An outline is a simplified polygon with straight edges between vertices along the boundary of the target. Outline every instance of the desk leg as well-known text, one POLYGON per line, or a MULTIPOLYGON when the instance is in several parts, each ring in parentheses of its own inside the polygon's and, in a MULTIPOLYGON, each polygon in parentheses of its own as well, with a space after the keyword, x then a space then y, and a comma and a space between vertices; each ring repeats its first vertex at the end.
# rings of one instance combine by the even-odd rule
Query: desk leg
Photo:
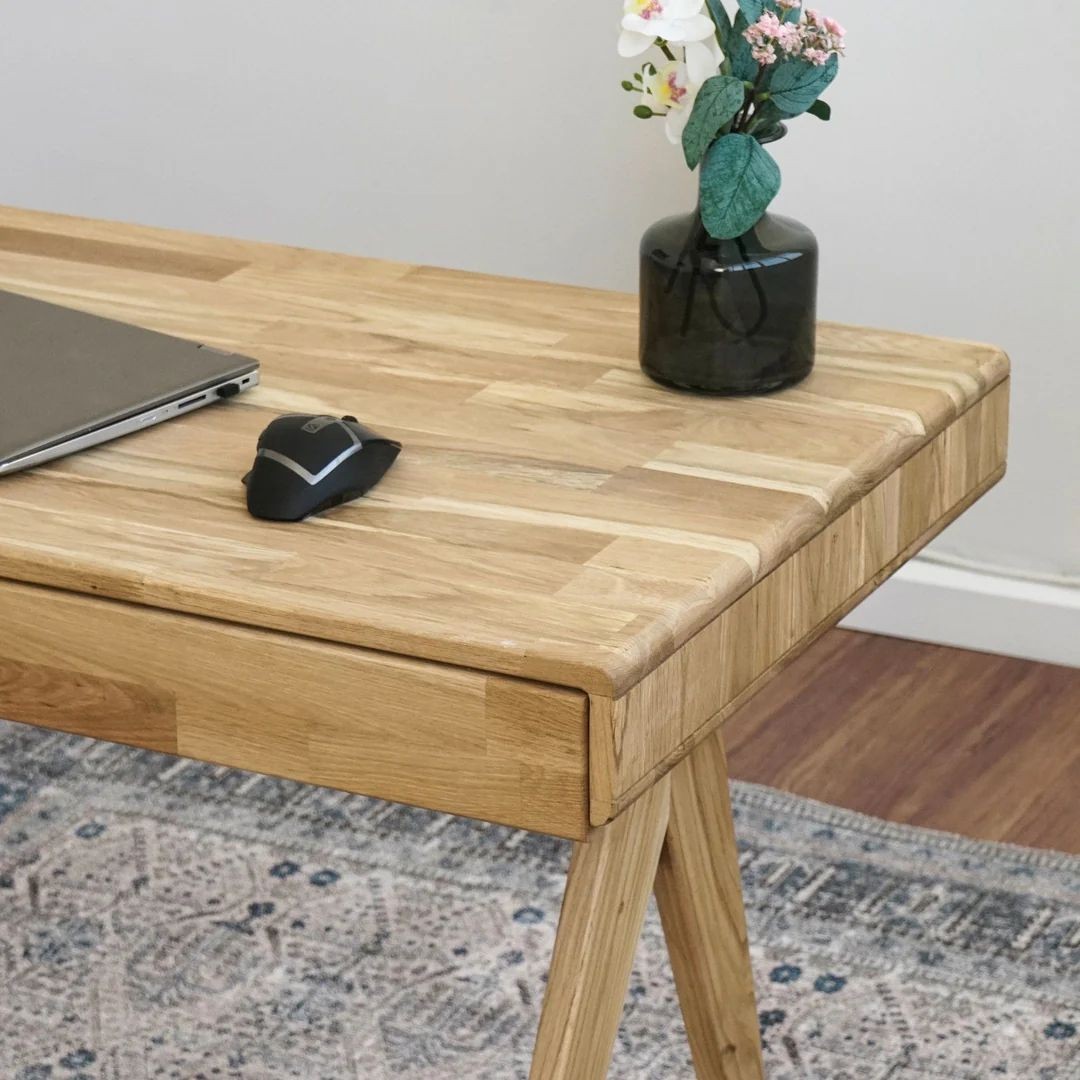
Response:
POLYGON ((666 776, 610 824, 594 831, 586 843, 576 844, 570 867, 533 1061, 529 1080, 603 1080, 608 1069, 647 903, 653 886, 668 823, 670 781, 666 776))
POLYGON ((697 1075, 702 1080, 761 1080, 763 1074, 758 1023, 729 794, 725 754, 719 732, 711 736, 673 770, 668 829, 656 880, 656 894, 697 1075))

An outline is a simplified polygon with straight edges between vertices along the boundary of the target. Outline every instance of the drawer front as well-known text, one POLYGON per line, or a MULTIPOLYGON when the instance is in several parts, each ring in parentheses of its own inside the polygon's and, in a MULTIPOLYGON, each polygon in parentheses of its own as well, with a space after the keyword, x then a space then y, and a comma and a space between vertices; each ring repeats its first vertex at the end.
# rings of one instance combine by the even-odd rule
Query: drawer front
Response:
POLYGON ((0 584, 0 717, 16 721, 572 838, 583 838, 588 828, 587 763, 587 697, 581 692, 268 631, 240 627, 203 618, 2 580, 0 584))

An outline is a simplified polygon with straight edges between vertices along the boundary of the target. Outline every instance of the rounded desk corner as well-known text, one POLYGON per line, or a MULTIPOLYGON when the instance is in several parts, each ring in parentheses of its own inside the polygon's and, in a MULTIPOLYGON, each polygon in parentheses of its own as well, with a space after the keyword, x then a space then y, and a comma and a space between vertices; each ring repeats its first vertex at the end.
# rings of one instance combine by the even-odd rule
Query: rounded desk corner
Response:
POLYGON ((1010 378, 1011 370, 1011 360, 1008 354, 1002 347, 986 342, 972 342, 971 344, 983 354, 983 358, 980 367, 985 378, 988 391, 1002 382, 1010 378))

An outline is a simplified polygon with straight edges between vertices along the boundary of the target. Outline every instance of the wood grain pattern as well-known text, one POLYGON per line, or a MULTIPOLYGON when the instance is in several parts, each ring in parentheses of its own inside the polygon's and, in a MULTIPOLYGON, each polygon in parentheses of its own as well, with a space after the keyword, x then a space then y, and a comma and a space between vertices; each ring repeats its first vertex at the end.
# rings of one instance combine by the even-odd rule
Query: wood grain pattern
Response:
POLYGON ((665 777, 618 820, 593 834, 587 843, 577 845, 572 858, 529 1080, 602 1080, 606 1075, 623 1007, 635 953, 668 822, 670 784, 665 777))
MULTIPOLYGON (((627 729, 627 724, 644 723, 639 740, 653 741, 651 758, 639 752, 638 760, 653 760, 640 777, 614 796, 612 784, 601 770, 608 769, 608 776, 618 775, 612 766, 598 765, 600 773, 591 805, 591 820, 596 826, 620 811, 738 712, 775 678, 782 673, 841 619, 961 513, 1002 478, 1003 470, 998 470, 943 517, 927 532, 854 593, 838 608, 833 610, 777 659, 762 671, 700 725, 678 739, 666 734, 654 723, 645 722, 641 702, 646 699, 628 695, 627 701, 635 701, 635 709, 620 709, 619 703, 608 699, 592 698, 590 736, 598 745, 593 763, 614 762, 617 756, 611 749, 615 744, 609 733, 627 729), (617 724, 618 711, 622 714, 617 724)), ((679 729, 685 731, 691 725, 683 723, 679 729)), ((662 698, 653 687, 657 700, 662 698)))
POLYGON ((579 839, 587 835, 586 698, 578 692, 178 614, 169 614, 114 601, 8 582, 0 593, 0 717, 65 731, 579 839))
POLYGON ((728 786, 727 770, 720 733, 712 734, 672 772, 668 828, 657 874, 655 890, 698 1080, 763 1080, 759 1027, 728 786))
POLYGON ((1008 405, 1008 382, 999 385, 918 453, 735 602, 620 699, 592 696, 590 727, 591 819, 595 826, 611 819, 719 724, 774 673, 834 623, 1001 476, 1005 460, 1008 405))
POLYGON ((724 714, 1004 471, 1008 360, 992 347, 822 324, 816 372, 799 386, 765 398, 715 399, 673 393, 651 384, 636 367, 637 299, 628 296, 0 208, 0 286, 259 357, 264 384, 244 397, 0 483, 0 714, 38 724, 584 840, 575 848, 532 1072, 533 1080, 599 1080, 606 1072, 645 907, 667 836, 657 884, 695 1057, 701 1075, 758 1080, 760 1068, 718 725, 724 714), (262 427, 282 411, 352 413, 406 445, 400 461, 372 496, 299 526, 259 523, 246 515, 240 485, 262 427))
MULTIPOLYGON (((177 750, 177 720, 175 695, 148 685, 44 664, 17 662, 5 656, 0 645, 0 716, 36 726, 175 754, 177 750)), ((4 611, 11 610, 5 602, 4 611)))
POLYGON ((725 722, 724 731, 732 775, 897 822, 953 832, 974 838, 1080 853, 1080 670, 917 642, 834 629, 725 722))
POLYGON ((0 250, 49 258, 201 280, 217 281, 244 267, 243 262, 211 255, 172 251, 102 240, 92 240, 60 233, 4 226, 0 228, 0 250))
POLYGON ((971 484, 941 472, 958 419, 1007 376, 1007 360, 990 347, 825 324, 820 329, 818 368, 802 385, 766 398, 723 400, 671 393, 648 382, 636 367, 636 298, 625 295, 504 279, 12 210, 0 210, 0 286, 249 353, 264 362, 264 385, 250 395, 0 484, 0 576, 589 691, 601 697, 621 697, 778 567, 811 589, 821 568, 799 551, 821 533, 844 544, 847 516, 906 462, 912 465, 899 505, 886 497, 877 511, 899 516, 864 535, 885 547, 971 484), (400 461, 372 496, 299 527, 267 525, 246 516, 239 480, 250 464, 257 435, 274 413, 288 410, 353 412, 406 445, 400 461))

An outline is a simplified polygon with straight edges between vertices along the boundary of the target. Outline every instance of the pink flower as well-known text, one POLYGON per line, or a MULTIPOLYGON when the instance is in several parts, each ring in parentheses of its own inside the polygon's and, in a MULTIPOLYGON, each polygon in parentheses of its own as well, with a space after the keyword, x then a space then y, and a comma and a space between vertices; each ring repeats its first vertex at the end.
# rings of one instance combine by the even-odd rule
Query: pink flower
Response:
MULTIPOLYGON (((822 16, 816 9, 805 9, 800 21, 784 22, 773 12, 764 12, 758 20, 744 31, 743 37, 752 46, 751 55, 758 64, 769 66, 776 63, 781 51, 786 58, 801 58, 814 65, 821 66, 827 63, 830 57, 844 53, 844 29, 836 20, 822 16)), ((799 0, 776 0, 778 7, 788 10, 799 7, 799 0)))
POLYGON ((778 44, 788 56, 800 52, 804 43, 800 26, 796 23, 786 23, 781 26, 776 36, 778 44))
POLYGON ((744 32, 745 39, 752 44, 762 42, 776 37, 781 29, 780 21, 775 14, 766 12, 744 32))
POLYGON ((776 37, 780 30, 781 24, 778 16, 770 12, 765 12, 759 19, 756 24, 760 31, 770 37, 776 37))
POLYGON ((751 55, 753 59, 763 66, 770 66, 776 62, 777 58, 775 47, 772 43, 755 45, 751 50, 751 55))

